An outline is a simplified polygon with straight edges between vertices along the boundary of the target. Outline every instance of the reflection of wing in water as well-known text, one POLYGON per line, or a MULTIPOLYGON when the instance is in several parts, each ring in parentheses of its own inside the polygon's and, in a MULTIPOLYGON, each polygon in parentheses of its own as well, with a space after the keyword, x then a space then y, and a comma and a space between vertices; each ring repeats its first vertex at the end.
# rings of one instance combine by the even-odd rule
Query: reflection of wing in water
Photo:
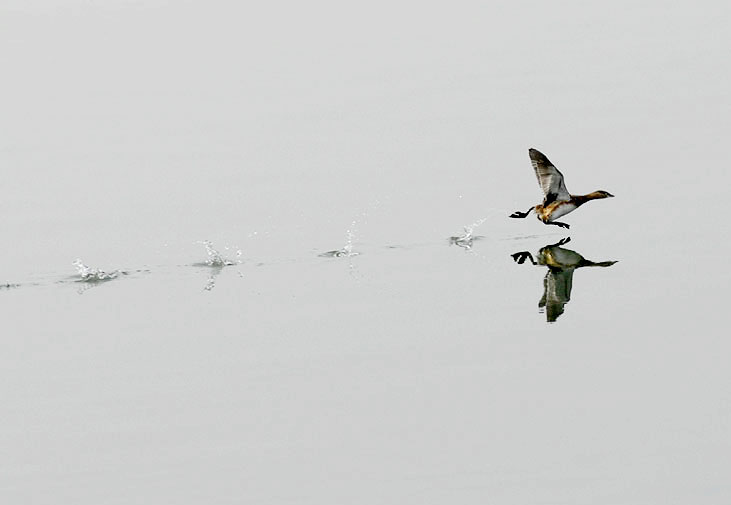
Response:
POLYGON ((544 294, 539 303, 539 308, 545 308, 546 316, 548 322, 555 322, 558 317, 564 312, 564 305, 570 301, 574 268, 565 269, 553 268, 549 268, 544 278, 544 294))
POLYGON ((565 238, 555 244, 545 246, 538 251, 535 261, 530 252, 526 251, 517 252, 511 255, 516 263, 523 264, 528 258, 533 265, 548 266, 548 271, 544 278, 544 293, 539 303, 539 309, 545 309, 546 317, 548 322, 555 322, 564 311, 564 305, 570 301, 574 271, 579 268, 591 266, 596 267, 607 267, 613 265, 617 261, 594 262, 586 259, 575 251, 560 247, 569 242, 571 238, 565 238))

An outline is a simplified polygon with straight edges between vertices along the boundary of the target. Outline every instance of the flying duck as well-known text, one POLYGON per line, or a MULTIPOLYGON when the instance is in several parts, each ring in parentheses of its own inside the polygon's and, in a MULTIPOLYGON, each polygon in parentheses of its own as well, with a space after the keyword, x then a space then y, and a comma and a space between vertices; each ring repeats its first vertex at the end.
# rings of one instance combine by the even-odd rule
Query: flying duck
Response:
POLYGON ((516 211, 508 217, 515 218, 525 218, 534 209, 538 219, 547 225, 555 225, 565 228, 569 228, 568 224, 555 221, 556 219, 569 213, 590 200, 606 198, 615 196, 606 191, 600 190, 584 195, 571 195, 566 188, 563 175, 548 159, 548 158, 536 149, 530 148, 529 155, 539 183, 544 195, 543 203, 530 208, 527 212, 516 211))

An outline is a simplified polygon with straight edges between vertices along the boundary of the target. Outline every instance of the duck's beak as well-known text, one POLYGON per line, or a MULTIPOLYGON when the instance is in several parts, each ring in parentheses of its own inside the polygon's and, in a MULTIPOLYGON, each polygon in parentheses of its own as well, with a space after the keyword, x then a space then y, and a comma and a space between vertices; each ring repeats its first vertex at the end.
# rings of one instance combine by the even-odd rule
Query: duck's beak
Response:
POLYGON ((615 196, 607 192, 607 197, 613 197, 615 196))

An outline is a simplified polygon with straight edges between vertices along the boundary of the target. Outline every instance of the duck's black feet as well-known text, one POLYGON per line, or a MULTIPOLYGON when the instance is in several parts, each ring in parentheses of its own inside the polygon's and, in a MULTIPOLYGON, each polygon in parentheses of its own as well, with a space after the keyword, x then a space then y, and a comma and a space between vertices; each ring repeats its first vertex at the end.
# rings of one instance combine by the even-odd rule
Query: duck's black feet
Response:
POLYGON ((516 211, 508 217, 515 218, 523 218, 527 217, 529 213, 533 210, 533 207, 532 207, 525 212, 517 211, 516 211))
POLYGON ((546 222, 546 224, 551 225, 555 225, 564 228, 566 228, 567 229, 571 227, 568 224, 559 222, 546 222))
POLYGON ((525 259, 530 259, 531 263, 535 266, 537 264, 533 258, 531 253, 527 251, 523 251, 521 252, 517 252, 513 254, 511 254, 511 256, 518 264, 522 264, 527 260, 525 259))

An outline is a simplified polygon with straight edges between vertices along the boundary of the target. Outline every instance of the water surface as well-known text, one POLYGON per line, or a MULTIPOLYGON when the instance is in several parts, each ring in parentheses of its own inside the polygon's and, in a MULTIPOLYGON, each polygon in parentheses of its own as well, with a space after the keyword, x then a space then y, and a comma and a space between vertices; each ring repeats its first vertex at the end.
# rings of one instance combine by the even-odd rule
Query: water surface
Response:
POLYGON ((359 10, 332 3, 246 7, 232 2, 170 4, 166 2, 40 3, 9 2, 1 8, 4 113, 0 119, 3 260, 0 264, 2 411, 0 495, 7 503, 441 503, 727 503, 731 396, 724 301, 730 278, 724 200, 729 181, 723 135, 729 128, 728 6, 614 4, 604 11, 578 2, 567 4, 433 6, 377 3, 359 10), (569 231, 506 216, 541 200, 527 154, 528 147, 540 149, 560 168, 572 193, 608 190, 617 198, 590 203, 565 218, 569 231))

